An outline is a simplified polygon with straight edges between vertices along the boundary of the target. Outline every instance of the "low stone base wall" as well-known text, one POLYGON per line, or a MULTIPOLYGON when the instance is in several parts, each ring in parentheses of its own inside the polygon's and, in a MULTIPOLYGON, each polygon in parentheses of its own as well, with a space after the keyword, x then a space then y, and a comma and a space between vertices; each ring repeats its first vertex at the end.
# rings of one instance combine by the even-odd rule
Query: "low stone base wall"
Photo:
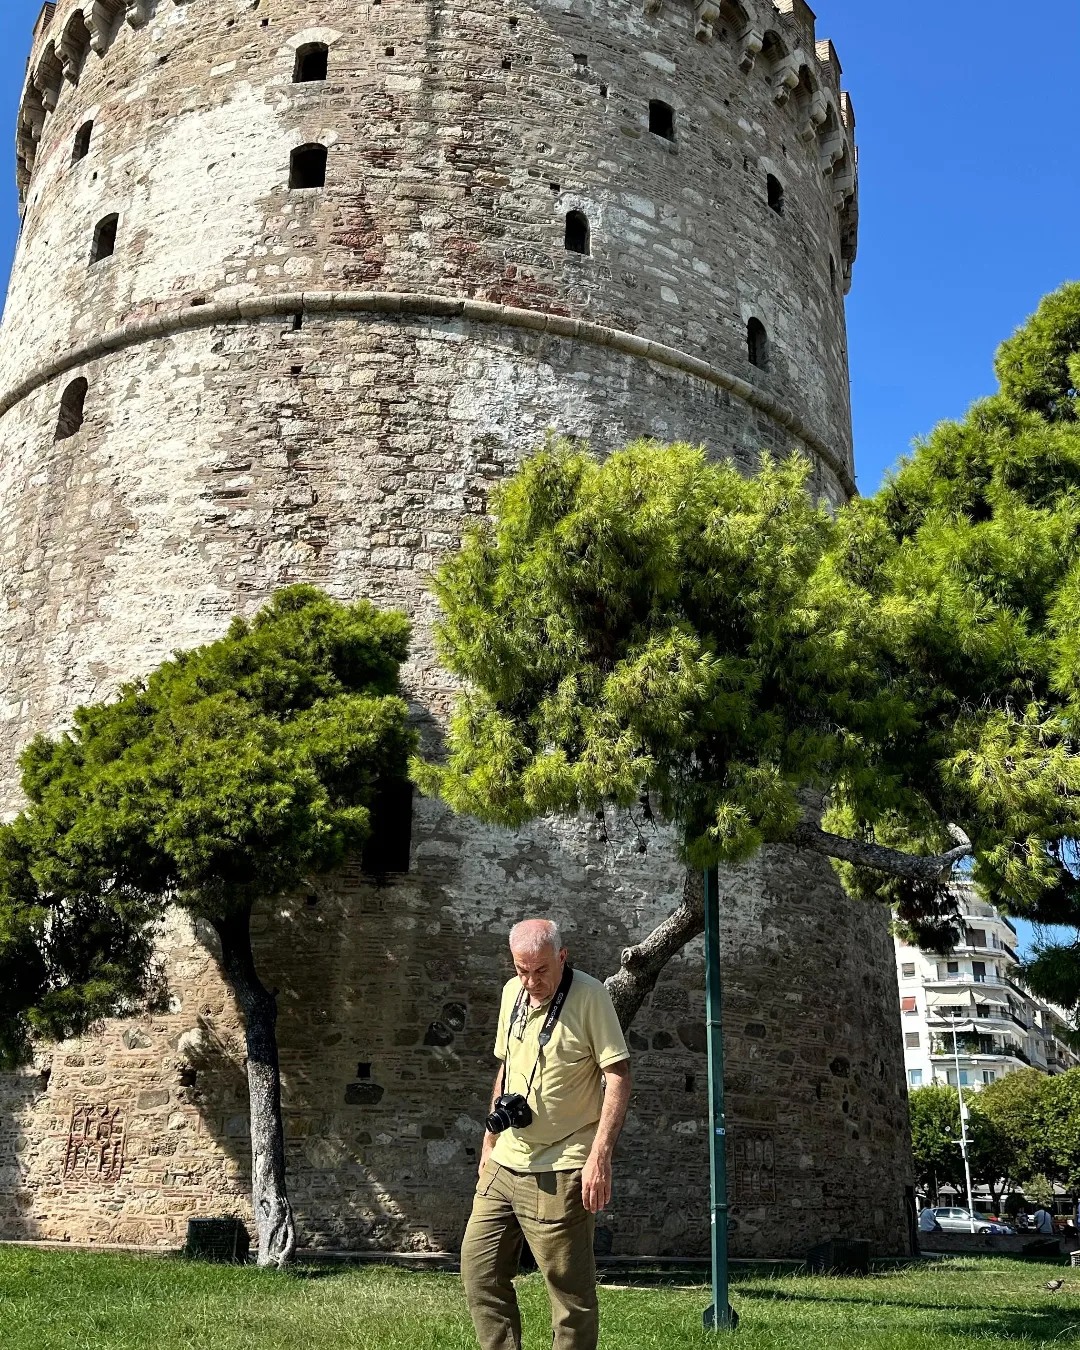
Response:
MULTIPOLYGON (((1011 1235, 988 1233, 933 1232, 919 1234, 920 1248, 922 1253, 951 1254, 996 1252, 1008 1254, 1022 1254, 1031 1243, 1051 1240, 1029 1232, 1011 1235)), ((1058 1236, 1059 1254, 1068 1254, 1080 1249, 1080 1242, 1074 1234, 1058 1236)))

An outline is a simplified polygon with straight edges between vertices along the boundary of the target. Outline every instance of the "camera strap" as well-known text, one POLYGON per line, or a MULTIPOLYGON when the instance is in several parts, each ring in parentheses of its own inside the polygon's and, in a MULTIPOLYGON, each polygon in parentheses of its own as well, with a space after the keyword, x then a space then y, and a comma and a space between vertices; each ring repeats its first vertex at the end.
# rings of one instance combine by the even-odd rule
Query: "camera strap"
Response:
MULTIPOLYGON (((560 1016, 573 980, 573 970, 568 960, 558 987, 551 1000, 538 1040, 538 1052, 524 1094, 527 1100, 545 1048, 549 1042, 560 1016)), ((503 1090, 508 1091, 510 1064, 510 1034, 528 999, 528 991, 523 987, 515 1003, 511 1019, 507 1029, 507 1047, 504 1065, 503 1090)))

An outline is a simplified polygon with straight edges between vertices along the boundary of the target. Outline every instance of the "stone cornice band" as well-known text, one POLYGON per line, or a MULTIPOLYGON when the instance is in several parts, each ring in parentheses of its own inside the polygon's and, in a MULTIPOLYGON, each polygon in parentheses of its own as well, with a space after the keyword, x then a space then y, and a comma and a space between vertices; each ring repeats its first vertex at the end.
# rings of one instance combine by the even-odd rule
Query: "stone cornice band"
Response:
POLYGON ((621 330, 565 316, 495 303, 430 294, 364 291, 308 291, 257 296, 234 301, 217 301, 159 314, 122 325, 35 366, 29 374, 0 397, 0 417, 47 382, 91 361, 153 339, 182 331, 298 313, 399 315, 494 324, 589 343, 655 362, 723 389, 793 433, 827 465, 849 497, 858 491, 850 472, 831 447, 821 440, 801 419, 775 399, 739 377, 680 350, 621 330))

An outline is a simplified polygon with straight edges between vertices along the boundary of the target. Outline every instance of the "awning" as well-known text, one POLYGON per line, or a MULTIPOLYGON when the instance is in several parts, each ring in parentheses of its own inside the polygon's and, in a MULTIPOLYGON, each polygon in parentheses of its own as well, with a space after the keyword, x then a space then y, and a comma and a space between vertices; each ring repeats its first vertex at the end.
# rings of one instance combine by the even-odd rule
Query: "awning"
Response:
POLYGON ((951 1044, 950 1031, 955 1026, 957 1033, 973 1032, 990 1036, 998 1036, 1010 1034, 1023 1039, 1022 1033, 1015 1026, 993 1019, 969 1018, 955 1021, 950 1020, 948 1027, 933 1028, 934 1035, 951 1044))
POLYGON ((926 990, 928 1012, 939 1006, 968 1006, 972 1007, 982 1004, 1009 1005, 1009 991, 1001 986, 980 985, 973 987, 969 986, 949 991, 943 990, 926 990))

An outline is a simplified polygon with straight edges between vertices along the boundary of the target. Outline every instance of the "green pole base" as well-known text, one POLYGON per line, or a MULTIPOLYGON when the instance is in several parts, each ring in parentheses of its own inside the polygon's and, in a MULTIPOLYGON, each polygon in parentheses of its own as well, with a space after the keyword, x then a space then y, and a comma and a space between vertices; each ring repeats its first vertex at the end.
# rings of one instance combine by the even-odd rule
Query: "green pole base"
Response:
POLYGON ((717 1322, 715 1311, 715 1305, 710 1304, 703 1313, 703 1327, 707 1330, 724 1330, 733 1331, 737 1329, 739 1318, 738 1314, 730 1304, 727 1305, 726 1314, 717 1322))

